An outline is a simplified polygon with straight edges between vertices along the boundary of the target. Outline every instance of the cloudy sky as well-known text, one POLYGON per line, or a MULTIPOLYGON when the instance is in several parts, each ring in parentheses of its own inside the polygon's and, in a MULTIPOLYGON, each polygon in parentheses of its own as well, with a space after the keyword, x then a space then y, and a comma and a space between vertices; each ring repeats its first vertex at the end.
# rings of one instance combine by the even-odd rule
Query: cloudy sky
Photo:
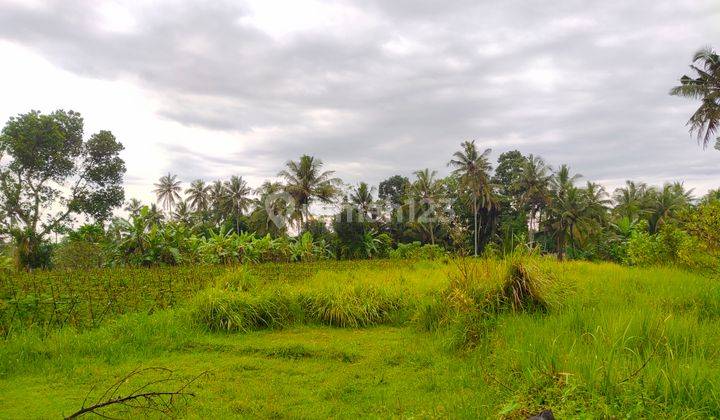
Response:
POLYGON ((551 165, 566 163, 589 179, 599 181, 612 189, 628 178, 654 183, 679 179, 700 192, 720 185, 720 152, 710 148, 703 150, 690 137, 684 125, 697 103, 666 94, 686 70, 693 52, 708 44, 720 49, 720 0, 499 1, 359 0, 252 0, 228 2, 134 1, 56 1, 0 0, 0 121, 29 110, 73 109, 84 114, 87 133, 109 128, 125 145, 127 196, 151 200, 152 183, 165 172, 177 173, 183 181, 243 175, 254 185, 276 174, 286 160, 307 153, 320 157, 349 184, 364 180, 374 183, 396 173, 407 175, 424 166, 446 174, 446 162, 462 140, 471 139, 493 150, 493 158, 510 149, 542 155, 551 165))

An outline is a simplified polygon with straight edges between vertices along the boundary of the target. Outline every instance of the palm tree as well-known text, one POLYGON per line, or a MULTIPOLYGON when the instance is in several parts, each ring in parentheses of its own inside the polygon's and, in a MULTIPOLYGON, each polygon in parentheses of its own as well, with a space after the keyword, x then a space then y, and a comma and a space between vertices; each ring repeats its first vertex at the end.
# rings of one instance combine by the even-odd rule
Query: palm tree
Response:
POLYGON ((627 180, 625 187, 618 188, 614 191, 613 198, 615 202, 615 206, 614 210, 617 215, 621 217, 625 217, 632 222, 638 220, 641 216, 647 212, 647 199, 648 189, 646 184, 627 180))
POLYGON ((692 189, 686 191, 682 183, 677 182, 672 184, 668 183, 664 184, 663 188, 659 190, 652 189, 651 198, 651 203, 652 213, 649 222, 649 227, 650 233, 655 233, 669 219, 675 216, 681 210, 690 206, 693 199, 692 194, 692 189))
POLYGON ((143 205, 141 201, 135 198, 133 198, 128 201, 124 210, 128 212, 130 215, 134 217, 139 215, 143 205))
POLYGON ((210 202, 210 187, 201 179, 193 180, 190 186, 186 191, 187 199, 191 209, 196 212, 205 212, 208 210, 210 202))
POLYGON ((300 225, 309 219, 309 207, 315 200, 329 204, 339 191, 340 179, 333 177, 334 171, 322 171, 323 162, 315 157, 307 155, 302 155, 299 161, 288 161, 284 170, 280 171, 278 175, 285 180, 285 191, 289 193, 295 202, 295 209, 291 218, 300 225))
POLYGON ((167 211, 171 211, 176 202, 180 201, 181 181, 177 180, 177 176, 169 173, 168 174, 160 178, 159 182, 153 185, 156 187, 154 191, 157 197, 157 201, 162 203, 163 208, 167 211))
POLYGON ((367 183, 361 182, 357 188, 350 193, 349 201, 362 213, 364 217, 373 217, 373 205, 374 201, 373 194, 375 190, 375 187, 369 187, 367 183))
POLYGON ((524 166, 519 182, 519 188, 521 192, 520 199, 521 205, 529 211, 528 232, 528 240, 531 245, 534 241, 534 235, 537 225, 539 227, 538 216, 549 203, 550 197, 549 187, 551 176, 549 173, 550 169, 540 157, 530 154, 524 166))
POLYGON ((255 201, 255 209, 251 215, 251 219, 258 220, 261 231, 260 233, 278 233, 283 232, 285 228, 284 223, 276 223, 276 230, 271 227, 279 218, 284 218, 288 203, 283 200, 270 198, 280 193, 284 190, 284 186, 277 182, 265 181, 255 192, 258 197, 255 201))
POLYGON ((586 222, 585 215, 587 211, 587 201, 584 196, 582 190, 575 187, 575 182, 583 176, 579 174, 571 175, 570 168, 564 163, 555 173, 550 180, 552 194, 552 203, 550 207, 550 216, 551 214, 550 227, 553 229, 557 244, 558 259, 563 261, 568 238, 574 247, 575 230, 579 228, 581 224, 586 222))
MULTIPOLYGON (((681 77, 679 86, 672 88, 669 94, 701 100, 701 105, 690 118, 687 124, 690 128, 691 133, 695 132, 698 140, 704 148, 708 146, 710 139, 720 130, 720 57, 710 46, 697 51, 689 68, 696 73, 696 77, 685 75, 681 77)), ((716 144, 716 148, 720 149, 720 136, 716 144)))
POLYGON ((209 187, 208 194, 209 204, 214 221, 216 224, 220 222, 227 209, 227 200, 225 187, 222 181, 216 179, 209 187))
POLYGON ((241 176, 233 176, 225 184, 225 196, 228 201, 231 213, 235 220, 236 231, 239 233, 239 219, 249 208, 252 202, 250 195, 252 194, 252 190, 241 176))
POLYGON ((190 224, 191 218, 190 209, 186 201, 180 201, 176 206, 174 212, 172 213, 172 217, 174 220, 182 223, 188 225, 190 224))
POLYGON ((492 196, 492 189, 490 181, 490 174, 492 167, 488 159, 492 149, 485 149, 483 153, 479 153, 474 141, 466 141, 460 145, 463 149, 454 153, 453 158, 447 165, 454 168, 453 173, 459 176, 460 183, 460 187, 469 193, 472 198, 473 220, 473 226, 474 236, 473 240, 474 256, 478 256, 478 203, 482 204, 487 209, 493 201, 492 196))
POLYGON ((422 214, 418 217, 414 217, 416 223, 425 228, 429 233, 431 244, 435 244, 435 238, 434 233, 436 224, 435 223, 439 215, 437 209, 437 204, 442 198, 444 194, 442 182, 436 179, 437 172, 426 169, 415 172, 416 180, 411 186, 410 191, 411 195, 423 210, 422 214))
POLYGON ((557 196, 562 196, 566 194, 570 189, 574 187, 575 182, 582 178, 582 175, 580 174, 571 175, 569 166, 567 164, 563 164, 555 173, 551 180, 551 188, 556 195, 557 196))

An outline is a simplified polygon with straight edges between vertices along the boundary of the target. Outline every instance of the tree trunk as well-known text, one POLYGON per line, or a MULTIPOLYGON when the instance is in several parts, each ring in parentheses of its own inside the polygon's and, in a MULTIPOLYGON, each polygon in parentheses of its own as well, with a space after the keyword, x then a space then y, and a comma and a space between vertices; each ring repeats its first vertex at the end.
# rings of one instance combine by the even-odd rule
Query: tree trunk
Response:
POLYGON ((535 211, 531 211, 530 214, 530 218, 528 226, 528 244, 531 246, 535 245, 534 244, 534 229, 533 225, 535 220, 535 211))
POLYGON ((477 257, 478 255, 478 232, 477 228, 478 224, 477 207, 477 195, 474 195, 473 200, 473 209, 474 215, 473 213, 474 221, 474 256, 477 257))

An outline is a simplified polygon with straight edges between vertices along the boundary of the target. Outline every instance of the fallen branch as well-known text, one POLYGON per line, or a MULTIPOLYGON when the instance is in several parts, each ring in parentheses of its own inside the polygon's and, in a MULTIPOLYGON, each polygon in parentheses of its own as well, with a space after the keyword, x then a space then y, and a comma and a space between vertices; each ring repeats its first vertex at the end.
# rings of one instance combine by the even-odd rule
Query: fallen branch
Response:
POLYGON ((99 411, 111 406, 121 406, 138 410, 155 411, 171 417, 176 397, 181 397, 185 399, 196 396, 194 393, 186 391, 189 385, 209 372, 204 372, 184 382, 177 388, 170 390, 147 390, 150 386, 154 387, 160 384, 179 381, 173 375, 173 371, 169 369, 160 367, 149 367, 151 368, 136 369, 109 386, 93 405, 85 407, 88 397, 95 387, 94 385, 90 390, 83 401, 82 408, 64 419, 74 419, 90 413, 106 418, 111 418, 99 411), (159 373, 166 376, 156 379, 150 380, 137 387, 126 395, 119 395, 119 390, 133 378, 147 373, 159 373))

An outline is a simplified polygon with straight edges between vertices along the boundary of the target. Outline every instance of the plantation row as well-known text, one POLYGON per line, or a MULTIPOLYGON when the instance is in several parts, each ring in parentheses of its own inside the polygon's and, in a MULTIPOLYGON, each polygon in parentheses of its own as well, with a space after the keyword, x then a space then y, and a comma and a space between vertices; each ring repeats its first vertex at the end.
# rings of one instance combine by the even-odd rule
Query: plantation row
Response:
POLYGON ((187 301, 205 288, 216 284, 223 285, 236 273, 250 273, 261 285, 297 283, 304 281, 322 270, 346 270, 351 267, 361 267, 366 263, 386 270, 396 267, 406 267, 412 265, 412 261, 393 260, 359 262, 331 261, 307 262, 301 264, 269 263, 246 267, 228 268, 216 265, 186 265, 170 267, 150 267, 146 268, 118 267, 110 269, 91 269, 68 272, 56 270, 48 271, 20 272, 0 275, 0 334, 5 337, 14 332, 30 329, 46 332, 63 327, 83 329, 96 327, 122 314, 136 312, 152 313, 187 301))

